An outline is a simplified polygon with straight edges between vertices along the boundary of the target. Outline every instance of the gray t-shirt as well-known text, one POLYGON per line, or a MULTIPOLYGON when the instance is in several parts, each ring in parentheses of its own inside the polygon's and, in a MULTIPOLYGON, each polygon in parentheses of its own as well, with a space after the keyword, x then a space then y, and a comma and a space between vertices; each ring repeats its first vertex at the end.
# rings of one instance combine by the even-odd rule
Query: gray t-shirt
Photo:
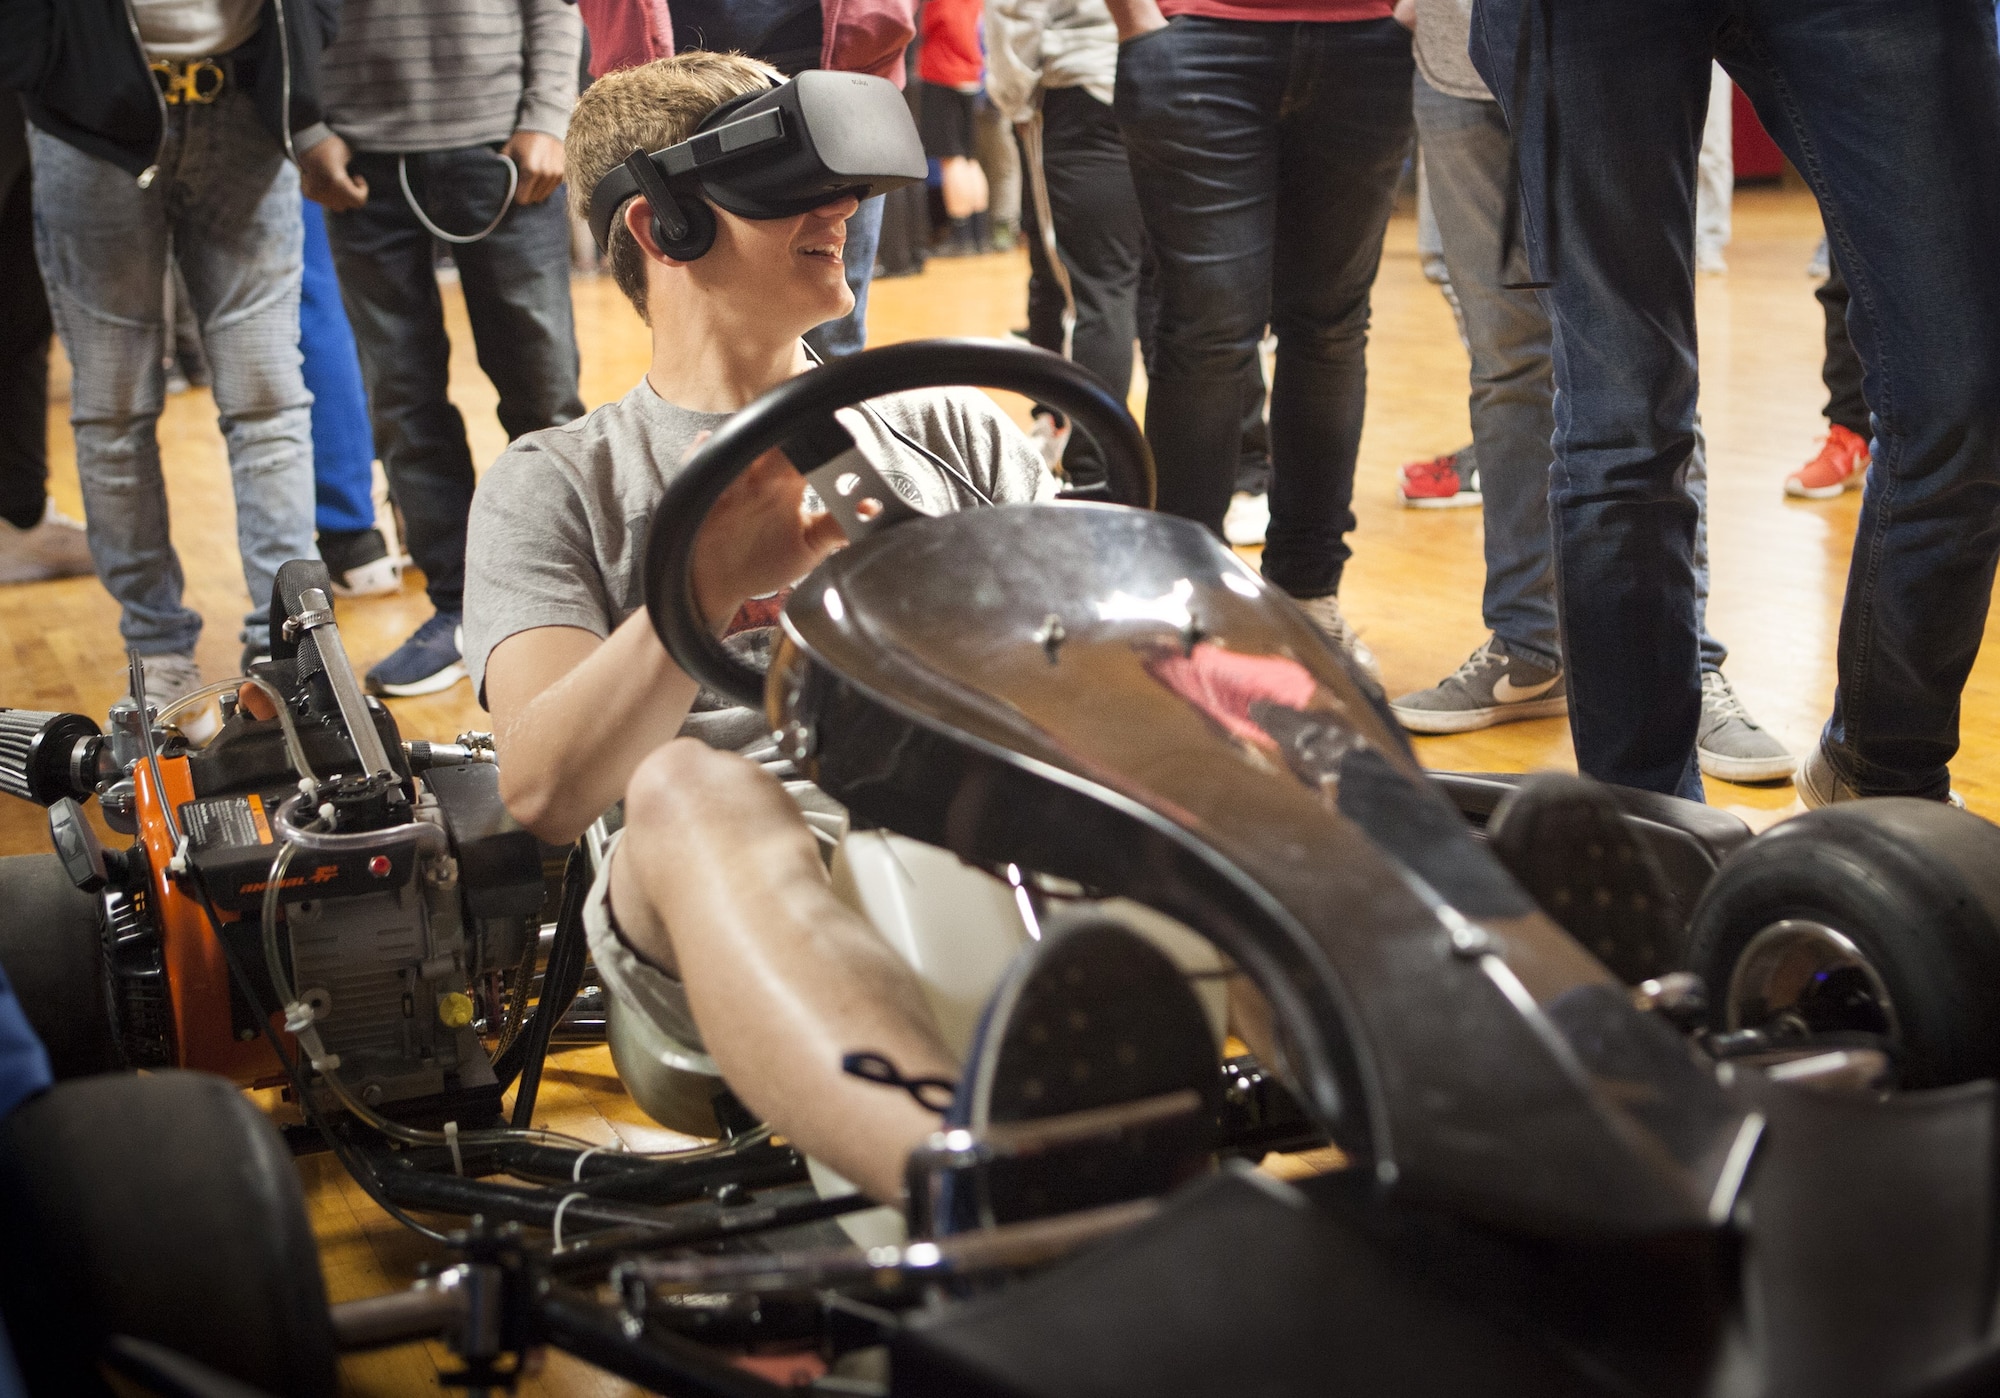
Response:
POLYGON ((1417 0, 1414 42, 1415 62, 1424 80, 1441 93, 1463 99, 1491 101, 1492 96, 1468 56, 1470 22, 1474 0, 1417 0))
MULTIPOLYGON (((467 532, 463 657, 482 704, 485 666, 493 649, 514 633, 547 626, 578 627, 604 638, 644 603, 644 561, 652 517, 668 481, 677 473, 699 432, 718 429, 730 415, 695 412, 667 402, 643 379, 628 395, 572 422, 521 437, 487 472, 476 491, 467 532)), ((928 514, 943 514, 980 503, 970 488, 894 437, 885 421, 955 468, 996 504, 1052 498, 1058 488, 1037 450, 985 393, 954 387, 887 396, 841 417, 893 488, 928 514)))

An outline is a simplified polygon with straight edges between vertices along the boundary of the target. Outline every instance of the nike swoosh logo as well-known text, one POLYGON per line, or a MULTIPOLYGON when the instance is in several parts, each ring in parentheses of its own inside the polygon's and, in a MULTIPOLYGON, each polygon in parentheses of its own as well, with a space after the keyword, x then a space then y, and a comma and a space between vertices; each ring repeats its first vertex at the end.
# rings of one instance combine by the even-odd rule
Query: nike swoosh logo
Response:
POLYGON ((1493 695, 1494 701, 1499 704, 1517 703, 1541 697, 1560 681, 1562 676, 1558 675, 1544 682, 1524 687, 1518 687, 1513 684, 1510 677, 1504 676, 1494 686, 1493 695))

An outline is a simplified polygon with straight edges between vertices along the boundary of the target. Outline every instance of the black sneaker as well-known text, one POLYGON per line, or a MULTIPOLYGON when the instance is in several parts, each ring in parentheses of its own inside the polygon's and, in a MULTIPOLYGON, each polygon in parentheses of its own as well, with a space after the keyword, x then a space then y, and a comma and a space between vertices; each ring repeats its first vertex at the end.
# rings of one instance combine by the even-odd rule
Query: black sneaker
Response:
POLYGON ((319 553, 329 570, 334 595, 347 598, 395 593, 401 587, 401 561, 391 557, 379 528, 354 531, 321 530, 317 537, 319 553))
POLYGON ((441 692, 467 675, 461 652, 463 619, 459 613, 436 612, 401 647, 369 670, 365 682, 369 691, 384 697, 412 697, 441 692))
POLYGON ((1049 925, 1043 938, 1019 954, 985 1010, 945 1121, 945 1130, 963 1127, 999 1145, 1016 1125, 1031 1137, 1030 1123, 1138 1104, 1141 1119, 1114 1133, 1059 1133, 1069 1139, 1031 1142, 945 1180, 934 1230, 942 1234, 1160 1195, 1210 1166, 1222 1093, 1220 1061, 1208 1021, 1184 974, 1152 944, 1116 922, 1093 918, 1049 925), (1190 1092, 1190 1110, 1149 1115, 1146 1106, 1171 1107, 1170 1095, 1190 1092))

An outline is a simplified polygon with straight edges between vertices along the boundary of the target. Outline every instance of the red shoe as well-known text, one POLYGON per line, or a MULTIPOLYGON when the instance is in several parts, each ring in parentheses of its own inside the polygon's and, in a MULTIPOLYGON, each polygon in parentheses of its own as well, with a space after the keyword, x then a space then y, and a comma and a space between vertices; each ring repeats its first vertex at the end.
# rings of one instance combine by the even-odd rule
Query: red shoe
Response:
POLYGON ((1406 464, 1399 469, 1398 494, 1403 504, 1410 508, 1439 509, 1479 506, 1482 501, 1477 467, 1472 467, 1462 479, 1456 464, 1464 449, 1434 459, 1406 464))
POLYGON ((1788 496, 1815 500, 1836 498, 1848 489, 1861 487, 1871 461, 1868 441, 1842 426, 1833 424, 1818 454, 1802 468, 1788 476, 1785 483, 1785 492, 1788 496))

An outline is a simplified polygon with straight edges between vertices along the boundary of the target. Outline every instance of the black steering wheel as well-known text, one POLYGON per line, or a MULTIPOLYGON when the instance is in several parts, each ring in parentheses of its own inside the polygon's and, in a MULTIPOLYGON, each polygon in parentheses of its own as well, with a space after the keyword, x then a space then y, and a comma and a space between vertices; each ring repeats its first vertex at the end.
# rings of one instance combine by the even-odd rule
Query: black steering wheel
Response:
POLYGON ((692 592, 692 566, 696 537, 717 499, 762 453, 796 439, 840 409, 891 393, 945 386, 989 387, 1017 392, 1054 407, 1092 435, 1105 459, 1111 501, 1150 509, 1154 500, 1154 467, 1149 447, 1125 406, 1098 377, 1074 363, 1040 349, 969 339, 936 339, 901 343, 837 360, 788 380, 733 416, 710 437, 669 483, 652 520, 645 573, 647 611, 657 635, 683 671, 711 690, 753 708, 762 706, 764 676, 729 653, 703 619, 692 592))

